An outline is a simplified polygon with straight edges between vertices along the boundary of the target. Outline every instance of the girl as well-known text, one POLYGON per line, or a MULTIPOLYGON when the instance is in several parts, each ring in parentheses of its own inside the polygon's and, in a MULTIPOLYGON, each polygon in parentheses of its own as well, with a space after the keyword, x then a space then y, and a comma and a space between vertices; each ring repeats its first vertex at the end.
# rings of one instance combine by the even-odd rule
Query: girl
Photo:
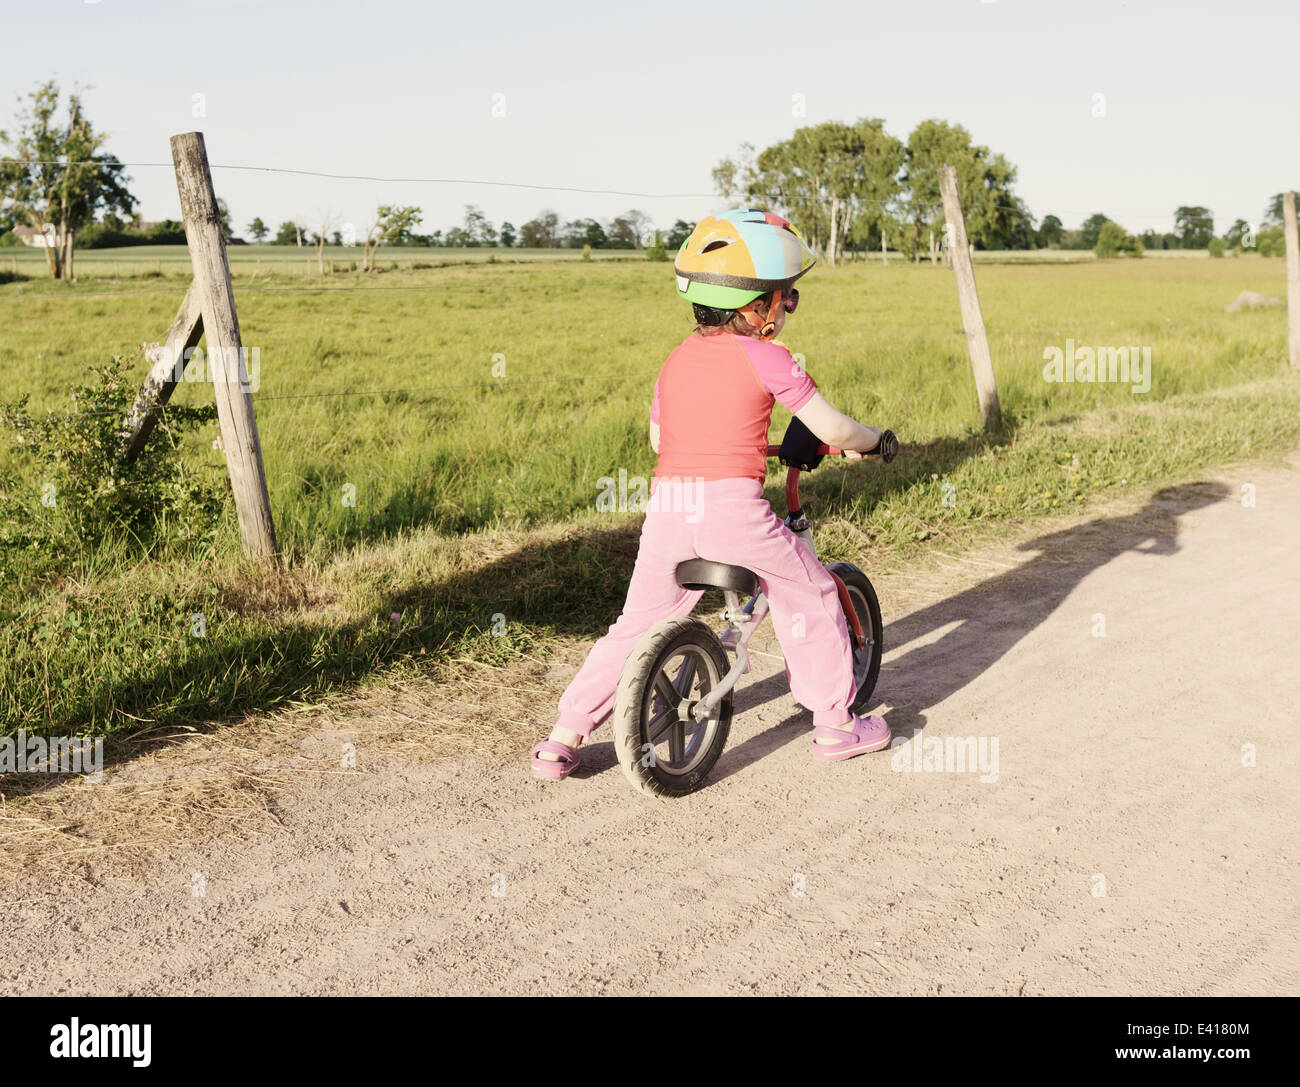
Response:
POLYGON ((814 713, 813 757, 833 761, 887 747, 891 733, 882 717, 861 718, 847 710, 855 697, 850 639, 834 581, 809 548, 778 519, 763 496, 770 411, 778 400, 824 442, 844 449, 852 460, 876 449, 882 433, 839 412, 818 391, 811 378, 776 339, 800 298, 793 285, 816 260, 792 224, 776 215, 752 209, 737 209, 703 219, 680 248, 675 267, 679 295, 693 304, 698 327, 668 357, 657 380, 650 415, 650 442, 659 460, 623 614, 595 646, 560 700, 556 728, 531 751, 535 776, 559 781, 577 768, 579 747, 612 712, 616 684, 629 652, 648 629, 662 619, 689 614, 702 594, 677 585, 676 564, 696 556, 746 567, 756 572, 766 593, 795 699, 814 713))

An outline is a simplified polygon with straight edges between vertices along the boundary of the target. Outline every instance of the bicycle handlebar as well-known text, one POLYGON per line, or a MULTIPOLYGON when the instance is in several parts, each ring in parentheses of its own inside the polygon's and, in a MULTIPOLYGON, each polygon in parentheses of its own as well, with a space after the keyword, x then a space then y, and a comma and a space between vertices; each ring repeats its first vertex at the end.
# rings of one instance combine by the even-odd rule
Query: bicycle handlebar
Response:
MULTIPOLYGON (((899 451, 899 441, 891 430, 883 430, 876 449, 862 454, 865 456, 880 456, 885 463, 892 463, 899 451)), ((817 451, 818 455, 827 456, 844 456, 844 450, 824 444, 819 444, 817 451)), ((780 455, 781 445, 767 444, 767 457, 776 457, 780 455)))

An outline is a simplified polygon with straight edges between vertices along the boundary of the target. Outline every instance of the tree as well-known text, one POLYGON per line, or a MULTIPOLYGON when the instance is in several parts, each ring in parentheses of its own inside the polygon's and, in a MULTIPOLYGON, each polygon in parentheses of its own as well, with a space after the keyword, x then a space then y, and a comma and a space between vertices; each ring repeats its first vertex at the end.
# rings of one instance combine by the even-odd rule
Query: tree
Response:
POLYGON ((573 220, 567 224, 563 233, 563 243, 566 248, 582 248, 587 245, 594 249, 608 247, 608 237, 602 225, 596 219, 589 218, 573 220))
POLYGON ((1059 246, 1061 242, 1063 233, 1063 223, 1057 216, 1050 214, 1043 219, 1038 231, 1038 242, 1041 247, 1059 246))
POLYGON ((282 222, 278 229, 272 244, 279 245, 291 245, 300 244, 300 226, 291 220, 282 222))
POLYGON ((1256 238, 1256 246, 1260 257, 1285 257, 1285 249, 1284 226, 1279 226, 1262 227, 1256 238))
POLYGON ((989 220, 985 233, 975 244, 976 248, 999 249, 1031 249, 1036 247, 1036 233, 1034 219, 1024 202, 1011 190, 1018 171, 1000 152, 988 155, 984 181, 989 220))
POLYGON ((515 227, 508 221, 504 221, 501 227, 499 237, 499 243, 502 247, 509 248, 514 246, 517 238, 515 227))
POLYGON ((104 209, 132 216, 137 205, 118 158, 101 150, 107 136, 95 131, 83 112, 80 91, 74 91, 68 98, 66 123, 58 122, 60 90, 52 79, 27 96, 32 105, 19 116, 16 136, 0 130, 0 145, 13 149, 13 158, 0 159, 0 205, 15 219, 53 236, 54 244, 44 250, 52 278, 73 279, 74 240, 78 231, 92 223, 99 209, 104 209))
MULTIPOLYGON (((906 158, 903 143, 884 132, 882 120, 863 118, 851 125, 835 121, 797 129, 791 138, 763 150, 743 179, 746 196, 776 208, 797 225, 813 249, 822 251, 828 264, 836 265, 847 243, 879 222, 887 207, 900 192, 899 172, 906 158)), ((722 194, 722 186, 734 184, 734 176, 743 169, 743 164, 725 161, 712 172, 722 194)))
POLYGON ((324 273, 323 251, 331 231, 335 230, 338 217, 328 209, 316 214, 315 218, 318 225, 311 240, 315 248, 318 262, 318 271, 320 275, 324 273))
POLYGON ((1285 192, 1280 192, 1271 197, 1265 211, 1262 226, 1266 227, 1275 226, 1282 226, 1284 217, 1283 208, 1285 192))
POLYGON ((1229 228, 1223 237, 1226 247, 1232 249, 1248 247, 1248 241, 1253 244, 1253 232, 1249 224, 1246 220, 1238 218, 1229 228))
POLYGON ((689 237, 694 228, 693 224, 685 220, 678 218, 670 229, 664 242, 665 248, 674 253, 679 250, 684 241, 689 237))
POLYGON ((1178 237, 1171 233, 1163 233, 1149 228, 1138 237, 1146 249, 1157 249, 1168 250, 1178 247, 1178 237))
POLYGON ((248 224, 247 231, 257 244, 261 244, 264 239, 269 233, 269 229, 263 221, 257 216, 248 224))
POLYGON ((216 202, 223 238, 228 241, 233 238, 235 234, 231 221, 231 214, 227 202, 222 198, 218 196, 216 202))
POLYGON ((474 205, 465 205, 463 227, 467 245, 476 247, 485 244, 487 232, 492 231, 492 235, 496 234, 481 209, 474 205))
POLYGON ((1112 222, 1107 216, 1101 213, 1095 213, 1084 221, 1080 228, 1082 247, 1086 249, 1095 249, 1105 226, 1112 222))
POLYGON ((416 206, 379 205, 376 215, 376 235, 379 245, 400 246, 409 244, 415 228, 422 221, 422 209, 416 206))
POLYGON ((973 144, 969 133, 964 127, 939 120, 928 120, 920 123, 908 138, 904 182, 910 190, 906 204, 912 228, 909 248, 914 259, 918 259, 923 229, 938 232, 943 221, 942 201, 939 183, 939 169, 944 166, 953 166, 957 171, 958 190, 970 243, 979 248, 988 248, 1006 234, 1025 239, 1029 222, 1014 223, 1016 219, 1023 219, 1028 214, 1010 190, 1018 171, 1002 156, 991 153, 988 148, 973 144))
POLYGON ((649 235, 653 229, 652 221, 649 215, 637 209, 631 209, 613 222, 627 222, 632 232, 634 248, 641 248, 643 239, 649 235))
POLYGON ((536 218, 525 223, 520 229, 519 246, 526 248, 553 248, 558 244, 561 227, 560 217, 553 209, 543 209, 536 218))
POLYGON ((541 248, 547 245, 545 227, 536 219, 527 221, 520 229, 519 245, 524 248, 541 248))
POLYGON ((1112 258, 1124 253, 1140 257, 1143 251, 1140 241, 1130 235, 1117 223, 1107 220, 1100 228, 1094 250, 1099 259, 1112 258))
POLYGON ((607 243, 610 248, 623 249, 635 249, 640 248, 640 237, 636 226, 624 216, 612 220, 608 233, 607 243))
POLYGON ((1198 206, 1181 206, 1175 212, 1175 232, 1178 236, 1182 249, 1195 249, 1206 248, 1213 233, 1213 222, 1212 213, 1206 208, 1198 206))
POLYGON ((747 198, 755 171, 755 155, 753 146, 748 143, 741 143, 738 155, 734 158, 725 159, 712 170, 712 180, 715 189, 723 201, 730 207, 747 198))

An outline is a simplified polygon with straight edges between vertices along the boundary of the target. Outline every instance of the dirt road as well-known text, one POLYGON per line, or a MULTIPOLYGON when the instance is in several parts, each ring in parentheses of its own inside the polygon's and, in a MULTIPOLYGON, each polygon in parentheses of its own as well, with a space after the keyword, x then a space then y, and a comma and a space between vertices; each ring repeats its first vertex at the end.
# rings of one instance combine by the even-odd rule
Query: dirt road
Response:
POLYGON ((881 582, 888 650, 877 693, 896 736, 920 744, 825 766, 809 759, 810 717, 791 703, 778 658, 766 655, 740 689, 731 743, 705 790, 684 800, 658 803, 631 792, 599 731, 579 774, 562 784, 535 783, 522 761, 501 772, 473 757, 414 767, 360 746, 358 774, 320 777, 279 797, 280 827, 251 841, 230 841, 158 858, 144 880, 73 877, 27 888, 0 908, 2 993, 512 993, 1293 994, 1300 990, 1300 868, 1295 831, 1299 770, 1300 471, 1226 473, 1057 533, 935 564, 924 575, 881 582), (966 738, 983 763, 973 770, 944 763, 966 738), (1254 484, 1254 506, 1242 503, 1244 483, 1254 484))

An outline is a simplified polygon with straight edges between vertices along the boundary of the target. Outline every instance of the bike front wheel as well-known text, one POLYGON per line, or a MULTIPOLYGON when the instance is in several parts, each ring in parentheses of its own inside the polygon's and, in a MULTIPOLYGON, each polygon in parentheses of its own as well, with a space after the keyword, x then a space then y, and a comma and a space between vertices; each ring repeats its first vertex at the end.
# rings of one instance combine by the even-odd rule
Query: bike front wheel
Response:
POLYGON ((700 620, 687 616, 659 622, 643 636, 627 659, 617 687, 612 722, 616 753, 623 772, 638 790, 656 796, 683 796, 700 788, 725 746, 732 714, 732 696, 729 690, 705 721, 696 720, 693 709, 721 683, 729 669, 727 654, 715 633, 700 620))
POLYGON ((861 713, 868 709, 878 679, 883 649, 883 640, 881 612, 874 588, 863 571, 855 565, 847 562, 828 563, 827 569, 838 576, 844 583, 862 629, 866 644, 860 647, 854 638, 852 625, 846 616, 851 639, 854 643, 853 668, 856 694, 850 708, 855 713, 861 713))

